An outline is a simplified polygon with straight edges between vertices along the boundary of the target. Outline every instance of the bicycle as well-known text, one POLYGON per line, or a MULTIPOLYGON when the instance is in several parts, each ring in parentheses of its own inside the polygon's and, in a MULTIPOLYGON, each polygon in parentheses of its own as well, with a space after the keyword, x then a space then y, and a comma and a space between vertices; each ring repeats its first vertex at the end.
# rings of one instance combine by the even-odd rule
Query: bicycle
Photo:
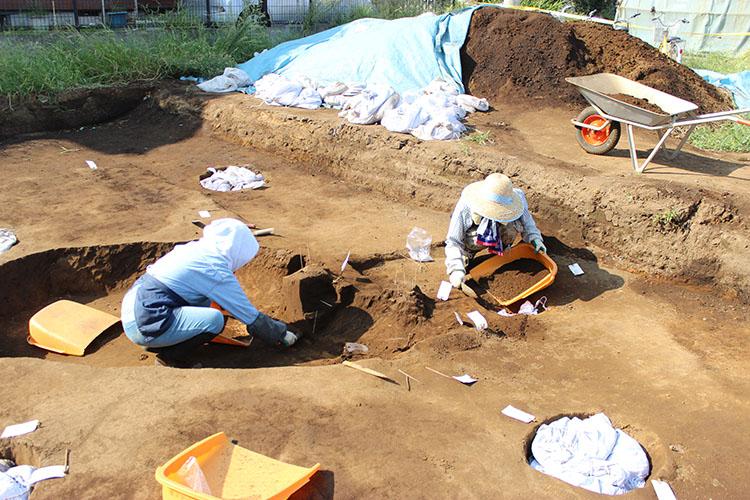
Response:
MULTIPOLYGON (((684 50, 685 40, 677 36, 670 36, 670 32, 679 24, 689 24, 688 20, 684 18, 678 20, 670 24, 665 24, 662 20, 663 13, 652 18, 652 22, 658 22, 659 26, 655 28, 654 44, 660 52, 666 55, 679 63, 681 63, 684 50)), ((656 13, 652 8, 652 15, 656 13)))

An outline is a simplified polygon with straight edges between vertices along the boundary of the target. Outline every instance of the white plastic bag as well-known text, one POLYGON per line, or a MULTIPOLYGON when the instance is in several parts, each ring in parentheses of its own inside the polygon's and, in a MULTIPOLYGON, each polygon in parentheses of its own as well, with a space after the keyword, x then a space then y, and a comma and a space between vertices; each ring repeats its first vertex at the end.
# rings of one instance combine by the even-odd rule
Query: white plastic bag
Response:
POLYGON ((248 86, 252 84, 249 75, 243 71, 237 68, 225 68, 224 73, 218 76, 197 85, 202 90, 207 92, 218 93, 234 92, 239 88, 248 86))
POLYGON ((212 494, 208 483, 204 474, 198 462, 195 457, 190 456, 178 471, 178 475, 186 486, 190 487, 193 491, 209 495, 212 494))
POLYGON ((8 250, 17 243, 17 238, 14 232, 9 229, 0 229, 0 254, 8 250))
POLYGON ((430 254, 430 249, 432 241, 432 237, 424 228, 414 227, 408 235, 407 237, 406 246, 412 259, 418 262, 427 262, 434 261, 430 254))

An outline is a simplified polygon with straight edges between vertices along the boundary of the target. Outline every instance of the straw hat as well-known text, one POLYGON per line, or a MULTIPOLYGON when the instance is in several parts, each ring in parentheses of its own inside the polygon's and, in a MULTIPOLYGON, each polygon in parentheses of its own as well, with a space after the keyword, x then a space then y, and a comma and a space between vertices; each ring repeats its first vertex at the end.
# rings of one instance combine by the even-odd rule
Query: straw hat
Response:
POLYGON ((512 183, 508 177, 499 173, 494 173, 487 176, 484 180, 473 183, 465 187, 463 192, 472 211, 482 216, 498 222, 505 223, 515 221, 523 215, 524 207, 521 198, 513 189, 512 183))

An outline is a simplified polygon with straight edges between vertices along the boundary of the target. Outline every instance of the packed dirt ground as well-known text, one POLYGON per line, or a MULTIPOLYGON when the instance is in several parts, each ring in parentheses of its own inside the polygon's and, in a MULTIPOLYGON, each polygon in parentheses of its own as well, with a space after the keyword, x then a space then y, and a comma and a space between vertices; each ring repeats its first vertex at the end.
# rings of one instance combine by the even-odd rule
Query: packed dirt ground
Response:
MULTIPOLYGON (((5 445, 8 452, 40 464, 58 463, 65 447, 72 450, 70 476, 38 486, 36 498, 112 496, 140 498, 159 496, 154 469, 187 445, 222 429, 249 448, 302 466, 320 462, 325 470, 300 495, 318 497, 515 497, 581 498, 591 495, 533 471, 525 462, 525 443, 534 429, 498 414, 507 403, 530 411, 541 421, 562 414, 603 411, 645 445, 653 464, 652 477, 668 479, 681 498, 741 498, 747 437, 743 430, 748 407, 747 314, 745 305, 694 282, 681 284, 621 265, 621 256, 598 248, 565 222, 569 215, 537 202, 532 190, 537 178, 517 174, 516 181, 530 189, 533 210, 561 270, 553 286, 545 291, 551 310, 532 318, 502 318, 486 310, 491 332, 480 334, 455 322, 452 314, 482 307, 455 292, 447 303, 433 300, 444 271, 441 248, 432 249, 436 262, 421 265, 405 258, 404 239, 413 225, 426 228, 437 242, 446 231, 449 209, 467 179, 458 174, 450 188, 432 182, 433 195, 399 194, 396 175, 390 185, 349 181, 341 166, 323 167, 318 156, 305 163, 296 154, 325 122, 337 122, 334 113, 261 108, 251 97, 226 96, 203 103, 202 117, 166 113, 154 102, 117 121, 82 130, 23 137, 2 145, 7 195, 1 219, 17 230, 21 243, 3 256, 1 372, 5 380, 2 420, 42 419, 42 429, 5 445), (114 328, 80 358, 50 354, 25 344, 26 323, 33 312, 58 297, 71 297, 117 315, 121 296, 142 267, 172 245, 199 235, 190 221, 204 208, 214 216, 240 216, 262 227, 275 226, 278 236, 262 238, 263 252, 240 276, 251 297, 269 313, 283 314, 279 282, 301 262, 336 270, 350 250, 353 255, 338 287, 336 311, 299 345, 285 352, 254 343, 249 349, 208 345, 199 355, 204 369, 184 370, 160 367, 114 328), (215 128, 210 105, 242 111, 245 106, 267 122, 263 137, 283 137, 287 147, 248 147, 215 128), (268 189, 238 193, 210 193, 200 189, 197 179, 207 166, 249 163, 269 177, 268 189), (344 341, 365 342, 372 350, 362 363, 394 377, 401 385, 389 384, 339 365, 344 341), (424 367, 480 378, 471 389, 433 374, 424 367), (587 274, 575 279, 565 267, 578 261, 587 274), (398 368, 418 378, 406 392, 398 368), (99 170, 87 169, 85 159, 96 160, 99 170)), ((493 123, 494 144, 414 144, 398 135, 388 137, 438 158, 450 147, 468 157, 499 155, 544 172, 546 164, 607 183, 630 182, 682 190, 699 180, 703 189, 725 190, 737 207, 745 206, 748 163, 695 152, 651 175, 633 176, 623 158, 589 158, 570 148, 557 152, 566 162, 533 150, 525 115, 497 109, 481 118, 493 123), (735 165, 729 176, 687 170, 701 163, 735 165)), ((360 132, 339 155, 369 154, 364 138, 388 135, 372 127, 342 127, 360 132)), ((406 160, 404 149, 378 147, 380 177, 389 164, 406 160)), ((546 112, 550 129, 560 129, 560 141, 574 142, 565 122, 546 112)), ((173 110, 186 93, 181 88, 158 102, 173 110)), ((650 499, 650 488, 631 495, 650 499)), ((592 225, 592 230, 607 230, 604 221, 592 225)), ((513 174, 511 162, 496 167, 513 174)))
MULTIPOLYGON (((4 181, 0 226, 15 229, 21 242, 0 257, 0 376, 4 379, 1 425, 39 418, 43 427, 25 437, 0 441, 1 455, 36 465, 61 464, 66 448, 72 451, 69 477, 40 483, 31 498, 159 498, 154 470, 185 447, 222 430, 247 448, 290 463, 323 468, 294 498, 588 498, 597 497, 530 469, 526 447, 538 424, 560 415, 605 413, 643 445, 652 461, 651 478, 667 480, 680 498, 743 498, 750 440, 746 431, 750 408, 749 327, 750 273, 744 268, 750 254, 746 217, 750 208, 750 157, 688 150, 672 162, 660 159, 642 175, 632 173, 624 141, 608 157, 587 156, 576 143, 570 121, 578 107, 492 96, 492 111, 471 116, 469 124, 490 135, 487 145, 464 140, 429 144, 378 127, 344 124, 332 110, 308 111, 268 107, 246 95, 204 96, 188 85, 168 83, 151 92, 133 112, 95 127, 11 137, 0 144, 4 181), (286 351, 254 343, 248 348, 208 344, 194 354, 202 369, 156 367, 153 356, 129 342, 117 325, 98 338, 83 357, 58 355, 27 345, 28 319, 42 307, 59 298, 70 298, 118 315, 123 293, 148 264, 177 243, 198 237, 198 210, 276 228, 274 236, 261 237, 261 254, 237 276, 258 308, 280 318, 291 314, 284 281, 300 270, 337 276, 343 259, 351 252, 349 265, 337 280, 322 287, 313 320, 299 325, 307 335, 286 351), (440 244, 431 249, 435 262, 418 264, 408 258, 404 240, 413 226, 425 227, 436 243, 444 239, 451 210, 463 186, 493 171, 503 172, 527 192, 531 208, 559 272, 553 285, 533 297, 547 296, 549 309, 538 316, 504 318, 488 300, 475 301, 455 291, 447 302, 434 299, 445 270, 440 244), (267 189, 219 194, 201 189, 198 179, 207 167, 247 163, 268 177, 267 189), (341 365, 344 342, 366 343, 370 351, 353 359, 395 379, 394 385, 341 365), (457 323, 453 314, 481 310, 491 325, 483 334, 457 323), (537 422, 526 425, 499 414, 508 403, 536 415, 537 422), (471 374, 479 381, 470 388, 429 371, 428 367, 450 375, 471 374), (578 262, 586 273, 575 278, 566 267, 578 262), (400 370, 416 378, 408 391, 400 370), (90 171, 84 160, 95 160, 99 169, 90 171)), ((634 498, 654 498, 651 486, 628 494, 634 498)))

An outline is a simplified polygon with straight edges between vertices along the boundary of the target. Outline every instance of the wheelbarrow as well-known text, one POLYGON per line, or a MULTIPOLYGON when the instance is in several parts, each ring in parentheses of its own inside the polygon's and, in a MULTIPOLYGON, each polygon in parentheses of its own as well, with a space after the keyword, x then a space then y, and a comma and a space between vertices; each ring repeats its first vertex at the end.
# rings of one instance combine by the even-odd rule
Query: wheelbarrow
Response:
POLYGON ((575 86, 590 105, 571 121, 577 130, 576 137, 580 146, 588 153, 600 155, 606 154, 616 146, 621 134, 621 123, 626 126, 630 156, 634 170, 641 174, 661 149, 669 160, 676 157, 697 125, 720 121, 729 120, 745 125, 750 125, 750 121, 741 119, 737 115, 750 112, 750 108, 697 115, 698 106, 693 103, 609 72, 587 76, 565 78, 567 82, 575 86), (633 131, 634 127, 655 131, 660 138, 644 162, 639 164, 633 131), (645 100, 661 109, 663 113, 656 112, 616 99, 612 94, 621 94, 645 100), (679 144, 673 151, 669 151, 665 145, 668 137, 677 127, 689 127, 679 144))

